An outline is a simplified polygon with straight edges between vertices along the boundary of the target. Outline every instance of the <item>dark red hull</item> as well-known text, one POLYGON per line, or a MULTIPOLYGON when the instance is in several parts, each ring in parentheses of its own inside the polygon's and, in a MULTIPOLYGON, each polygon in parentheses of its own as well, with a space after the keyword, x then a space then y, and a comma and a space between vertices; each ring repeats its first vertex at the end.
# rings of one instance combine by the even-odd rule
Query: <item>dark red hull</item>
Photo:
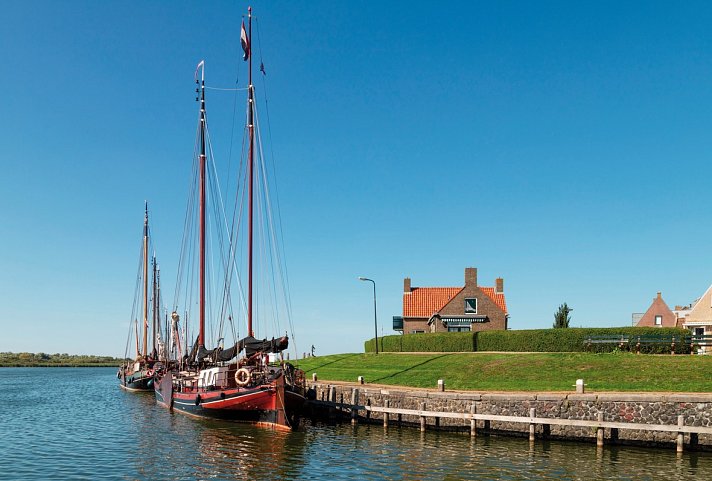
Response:
POLYGON ((181 413, 197 417, 263 424, 282 429, 294 429, 298 424, 300 410, 305 399, 302 393, 294 391, 285 385, 283 375, 270 383, 248 388, 235 387, 223 389, 198 389, 179 392, 173 390, 173 375, 169 372, 155 382, 156 401, 160 404, 181 413))

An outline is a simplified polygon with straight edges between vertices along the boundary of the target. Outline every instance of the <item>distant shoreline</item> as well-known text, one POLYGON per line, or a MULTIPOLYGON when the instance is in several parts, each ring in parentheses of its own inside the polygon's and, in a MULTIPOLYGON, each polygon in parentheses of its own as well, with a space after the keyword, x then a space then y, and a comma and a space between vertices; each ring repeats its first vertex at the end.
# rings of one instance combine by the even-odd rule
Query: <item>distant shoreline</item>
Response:
POLYGON ((47 368, 60 367, 58 368, 77 367, 85 368, 94 367, 118 367, 122 361, 118 361, 114 364, 50 364, 28 364, 24 365, 18 364, 0 364, 0 369, 3 368, 47 368))
POLYGON ((5 352, 0 352, 0 367, 117 367, 126 361, 121 358, 117 358, 110 356, 86 355, 72 355, 65 353, 48 354, 43 352, 37 353, 33 353, 23 352, 19 353, 5 352))

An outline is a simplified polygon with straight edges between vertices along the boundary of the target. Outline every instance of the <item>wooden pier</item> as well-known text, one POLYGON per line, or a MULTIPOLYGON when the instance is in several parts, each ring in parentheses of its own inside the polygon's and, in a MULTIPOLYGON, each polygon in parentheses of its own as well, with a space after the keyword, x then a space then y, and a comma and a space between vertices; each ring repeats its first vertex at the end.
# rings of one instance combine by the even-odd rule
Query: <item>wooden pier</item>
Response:
POLYGON ((372 405, 369 398, 365 404, 359 404, 359 389, 352 389, 350 403, 345 403, 342 395, 341 402, 336 402, 336 393, 333 387, 328 390, 329 395, 327 399, 310 401, 313 406, 328 411, 332 418, 338 410, 346 418, 350 417, 352 423, 356 424, 360 418, 372 423, 371 414, 378 413, 382 415, 383 427, 388 428, 395 416, 400 426, 403 416, 410 416, 414 419, 418 419, 421 432, 426 430, 428 425, 427 420, 432 418, 436 428, 440 425, 440 419, 446 418, 463 420, 463 430, 468 427, 472 438, 478 435, 477 421, 482 421, 484 431, 489 431, 491 422, 517 423, 529 425, 529 440, 533 442, 537 437, 536 426, 542 426, 539 438, 545 438, 549 436, 551 426, 578 427, 596 430, 596 444, 601 448, 604 444, 604 430, 610 430, 611 439, 617 439, 619 430, 627 430, 648 431, 664 433, 677 433, 676 446, 677 452, 683 452, 685 444, 685 435, 689 435, 687 446, 696 447, 699 434, 712 435, 712 427, 698 426, 689 426, 684 424, 684 416, 678 415, 676 424, 654 424, 612 421, 604 421, 603 413, 599 413, 596 420, 542 417, 537 417, 535 408, 530 408, 528 416, 513 416, 478 413, 476 403, 470 404, 468 412, 435 411, 426 409, 426 402, 421 402, 418 409, 391 408, 389 400, 385 400, 383 406, 372 405), (362 417, 359 412, 365 413, 362 417))

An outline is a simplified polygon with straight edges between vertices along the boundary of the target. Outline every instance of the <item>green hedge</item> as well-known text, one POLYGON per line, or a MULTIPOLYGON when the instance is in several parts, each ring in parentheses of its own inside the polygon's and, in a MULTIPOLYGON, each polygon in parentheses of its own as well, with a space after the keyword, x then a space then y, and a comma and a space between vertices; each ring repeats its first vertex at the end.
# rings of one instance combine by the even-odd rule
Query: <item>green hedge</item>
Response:
MULTIPOLYGON (((661 344, 641 344, 641 353, 653 353, 670 354, 671 340, 675 337, 675 352, 681 354, 690 353, 690 346, 680 340, 690 334, 688 330, 676 328, 621 327, 619 328, 573 328, 526 330, 488 331, 476 333, 431 333, 396 335, 379 338, 379 350, 383 352, 462 352, 485 351, 524 352, 613 352, 619 350, 618 343, 586 345, 586 339, 591 336, 613 336, 622 335, 630 337, 644 336, 665 339, 661 344)), ((365 352, 374 352, 374 339, 365 342, 365 352)), ((631 342, 622 349, 635 352, 636 348, 635 343, 631 342)))
MULTIPOLYGON (((379 351, 384 352, 471 352, 475 350, 474 336, 472 332, 457 332, 453 333, 428 333, 397 335, 379 337, 379 351)), ((374 348, 375 344, 373 338, 365 342, 365 352, 375 352, 374 348)))
MULTIPOLYGON (((620 349, 617 343, 596 344, 586 345, 586 339, 590 336, 614 336, 621 335, 631 337, 643 336, 665 339, 662 344, 641 344, 641 353, 670 353, 672 337, 676 338, 675 353, 689 353, 689 346, 680 340, 690 333, 686 329, 670 328, 638 327, 623 327, 621 328, 571 328, 507 331, 488 331, 477 333, 476 340, 476 347, 477 351, 538 352, 613 352, 620 349)), ((634 343, 628 343, 623 349, 635 352, 636 347, 634 343)))

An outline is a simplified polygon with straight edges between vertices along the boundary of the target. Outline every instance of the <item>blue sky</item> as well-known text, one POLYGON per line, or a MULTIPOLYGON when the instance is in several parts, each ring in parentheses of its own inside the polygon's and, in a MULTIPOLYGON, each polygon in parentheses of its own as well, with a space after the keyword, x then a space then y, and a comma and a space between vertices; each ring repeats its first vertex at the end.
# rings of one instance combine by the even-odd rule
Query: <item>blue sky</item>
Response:
MULTIPOLYGON (((258 21, 279 186, 298 352, 314 344, 318 354, 360 351, 373 332, 372 287, 355 279, 362 274, 377 281, 378 318, 385 334, 391 334, 391 317, 401 312, 402 277, 410 276, 414 286, 458 286, 466 266, 478 267, 480 284, 490 285, 502 275, 513 329, 549 328, 559 303, 570 304, 574 326, 629 326, 632 312, 643 312, 659 290, 669 305, 692 303, 712 282, 709 258, 712 137, 712 7, 707 2, 446 2, 256 2, 252 4, 258 21)), ((130 316, 144 199, 149 201, 167 298, 172 297, 195 131, 194 67, 203 58, 209 85, 245 84, 238 29, 247 2, 4 2, 0 38, 2 110, 0 117, 0 351, 64 352, 122 355, 130 316)), ((218 162, 230 151, 224 128, 232 118, 233 96, 210 92, 212 135, 218 162)))

